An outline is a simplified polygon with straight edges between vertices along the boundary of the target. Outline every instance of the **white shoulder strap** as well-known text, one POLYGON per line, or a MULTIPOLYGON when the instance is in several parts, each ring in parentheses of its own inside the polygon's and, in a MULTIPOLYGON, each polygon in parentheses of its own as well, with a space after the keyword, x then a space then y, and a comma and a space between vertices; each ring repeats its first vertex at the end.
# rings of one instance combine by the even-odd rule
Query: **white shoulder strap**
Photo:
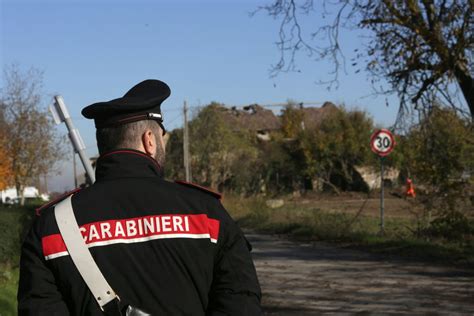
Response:
POLYGON ((101 309, 106 304, 118 297, 107 282, 97 265, 84 241, 76 220, 73 210, 71 200, 70 196, 55 206, 54 214, 62 237, 65 243, 70 256, 79 272, 95 298, 101 309))

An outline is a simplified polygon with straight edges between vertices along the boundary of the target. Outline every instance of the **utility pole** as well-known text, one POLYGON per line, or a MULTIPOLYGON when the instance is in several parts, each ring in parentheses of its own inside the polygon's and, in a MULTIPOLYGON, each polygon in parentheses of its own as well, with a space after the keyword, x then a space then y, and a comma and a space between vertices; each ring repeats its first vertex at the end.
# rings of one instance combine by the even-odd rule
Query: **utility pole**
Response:
POLYGON ((60 95, 54 96, 54 108, 50 106, 50 110, 56 123, 56 124, 65 123, 69 132, 69 136, 76 153, 78 153, 91 184, 95 182, 95 175, 91 165, 90 161, 86 155, 85 150, 85 146, 83 141, 78 130, 74 126, 71 118, 63 99, 60 95))
POLYGON ((189 145, 189 131, 187 115, 188 110, 187 103, 188 102, 184 101, 183 112, 184 119, 183 134, 183 144, 184 164, 186 181, 191 183, 192 179, 190 166, 189 145))

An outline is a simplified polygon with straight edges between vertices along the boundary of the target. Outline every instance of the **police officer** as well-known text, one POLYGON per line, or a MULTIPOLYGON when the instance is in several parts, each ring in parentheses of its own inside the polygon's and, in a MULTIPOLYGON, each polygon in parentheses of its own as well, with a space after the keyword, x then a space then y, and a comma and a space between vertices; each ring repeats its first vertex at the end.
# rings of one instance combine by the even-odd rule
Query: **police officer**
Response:
MULTIPOLYGON (((163 180, 164 148, 163 136, 165 132, 160 105, 171 94, 168 85, 160 80, 146 80, 133 87, 121 98, 93 104, 83 109, 82 115, 95 121, 97 142, 100 155, 96 169, 96 182, 90 187, 72 193, 72 205, 81 234, 101 272, 121 300, 112 302, 121 308, 128 304, 135 306, 153 315, 259 315, 261 292, 250 253, 250 246, 239 228, 220 203, 220 195, 209 190, 190 183, 174 183, 163 180)), ((54 206, 58 200, 42 207, 22 247, 18 301, 18 315, 104 315, 71 259, 54 218, 54 206)))

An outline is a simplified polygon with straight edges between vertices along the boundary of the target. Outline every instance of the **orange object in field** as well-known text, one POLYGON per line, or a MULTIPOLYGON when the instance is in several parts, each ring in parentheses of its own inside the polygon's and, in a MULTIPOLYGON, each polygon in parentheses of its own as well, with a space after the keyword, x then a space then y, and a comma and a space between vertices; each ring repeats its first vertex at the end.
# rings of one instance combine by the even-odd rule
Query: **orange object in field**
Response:
POLYGON ((416 193, 415 192, 413 183, 411 179, 409 178, 407 178, 406 185, 407 186, 406 195, 408 197, 416 197, 416 193))

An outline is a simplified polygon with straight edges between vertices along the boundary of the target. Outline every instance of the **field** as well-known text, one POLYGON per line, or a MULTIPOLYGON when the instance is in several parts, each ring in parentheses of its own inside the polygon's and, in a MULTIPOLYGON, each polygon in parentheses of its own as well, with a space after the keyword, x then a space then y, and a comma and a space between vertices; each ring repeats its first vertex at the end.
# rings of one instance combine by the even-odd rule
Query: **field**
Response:
MULTIPOLYGON (((242 227, 265 233, 283 235, 287 238, 303 241, 327 241, 373 252, 387 253, 410 257, 421 257, 426 260, 467 265, 474 263, 474 239, 472 234, 453 239, 434 237, 425 234, 422 225, 425 214, 410 201, 388 195, 385 200, 385 225, 384 234, 380 234, 380 200, 375 197, 368 197, 356 194, 346 194, 341 196, 325 195, 308 195, 300 197, 287 197, 282 199, 284 204, 277 208, 270 208, 267 204, 268 199, 260 198, 240 198, 233 196, 226 196, 223 202, 226 207, 233 217, 242 227)), ((474 223, 471 217, 469 224, 473 232, 474 223)))

